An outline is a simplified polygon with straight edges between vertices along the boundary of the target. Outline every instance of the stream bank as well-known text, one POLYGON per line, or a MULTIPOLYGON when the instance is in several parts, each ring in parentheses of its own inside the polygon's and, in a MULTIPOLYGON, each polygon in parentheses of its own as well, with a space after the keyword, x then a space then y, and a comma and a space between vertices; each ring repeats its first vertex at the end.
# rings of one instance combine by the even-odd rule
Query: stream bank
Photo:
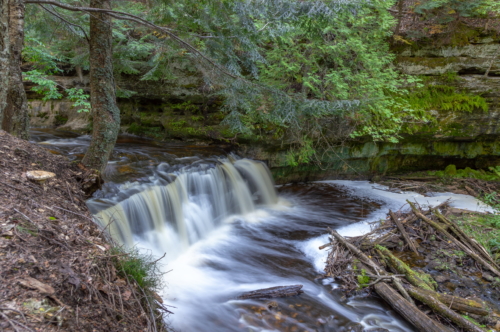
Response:
MULTIPOLYGON (((133 261, 136 257, 129 256, 109 242, 93 220, 85 203, 86 196, 82 189, 89 178, 86 169, 62 156, 53 154, 41 146, 19 139, 0 131, 0 299, 0 331, 151 331, 154 324, 164 325, 160 317, 157 322, 152 322, 144 294, 135 284, 134 279, 127 279, 127 274, 120 270, 120 262, 133 261), (28 180, 25 171, 41 170, 54 173, 55 177, 42 184, 28 180)), ((154 294, 147 289, 146 294, 154 294)))

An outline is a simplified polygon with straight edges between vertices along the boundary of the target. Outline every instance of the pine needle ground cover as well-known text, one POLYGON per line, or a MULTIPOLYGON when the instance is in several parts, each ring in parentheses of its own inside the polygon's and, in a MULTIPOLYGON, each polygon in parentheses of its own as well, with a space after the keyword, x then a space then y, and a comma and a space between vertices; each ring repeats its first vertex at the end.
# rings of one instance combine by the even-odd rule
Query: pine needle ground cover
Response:
POLYGON ((155 278, 150 274, 152 265, 141 256, 115 248, 105 240, 103 233, 93 221, 85 203, 85 194, 81 189, 86 180, 87 171, 39 146, 16 138, 4 132, 0 133, 0 331, 161 331, 162 313, 156 311, 161 305, 155 297, 155 278), (26 171, 42 170, 54 173, 55 177, 46 181, 43 185, 26 179, 26 171))

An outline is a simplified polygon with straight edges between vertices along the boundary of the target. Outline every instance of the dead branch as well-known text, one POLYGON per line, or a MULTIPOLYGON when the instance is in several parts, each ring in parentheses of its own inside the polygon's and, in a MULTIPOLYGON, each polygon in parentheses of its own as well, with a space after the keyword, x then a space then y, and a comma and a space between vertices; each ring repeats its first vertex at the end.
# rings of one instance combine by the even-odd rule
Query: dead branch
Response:
POLYGON ((389 211, 389 215, 390 213, 391 218, 396 225, 408 245, 413 252, 417 255, 419 255, 415 246, 413 242, 409 237, 401 222, 398 219, 390 209, 389 211))

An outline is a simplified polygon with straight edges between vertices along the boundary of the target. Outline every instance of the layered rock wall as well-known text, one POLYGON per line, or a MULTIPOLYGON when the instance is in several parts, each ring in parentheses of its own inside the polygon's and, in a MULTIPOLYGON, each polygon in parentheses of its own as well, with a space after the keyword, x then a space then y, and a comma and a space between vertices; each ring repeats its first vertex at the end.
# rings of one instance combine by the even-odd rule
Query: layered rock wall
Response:
MULTIPOLYGON (((451 100, 451 109, 428 109, 431 120, 427 123, 419 125, 416 133, 404 135, 399 144, 378 143, 367 140, 351 140, 330 150, 321 157, 321 164, 287 167, 286 158, 289 148, 279 142, 268 141, 264 142, 241 143, 238 147, 240 154, 267 161, 280 182, 310 180, 331 177, 351 176, 366 177, 374 174, 427 169, 440 169, 451 163, 461 167, 483 168, 500 164, 500 38, 475 35, 467 44, 460 46, 437 46, 431 43, 394 47, 397 56, 395 65, 404 73, 421 77, 425 85, 451 87, 465 96, 461 99, 451 100), (488 105, 488 111, 473 106, 464 111, 459 103, 468 103, 466 96, 480 95, 488 105)), ((220 141, 232 135, 227 129, 219 124, 224 115, 217 111, 221 101, 211 98, 204 92, 202 79, 190 67, 178 67, 175 73, 176 78, 161 82, 142 82, 136 77, 120 78, 117 83, 118 88, 137 92, 133 97, 119 99, 119 105, 122 111, 122 130, 129 133, 149 136, 161 139, 170 138, 188 140, 220 141)), ((61 129, 82 131, 89 129, 89 114, 76 112, 68 101, 50 101, 30 100, 32 126, 56 126, 61 129)), ((87 87, 88 82, 74 77, 58 78, 60 85, 87 87)))

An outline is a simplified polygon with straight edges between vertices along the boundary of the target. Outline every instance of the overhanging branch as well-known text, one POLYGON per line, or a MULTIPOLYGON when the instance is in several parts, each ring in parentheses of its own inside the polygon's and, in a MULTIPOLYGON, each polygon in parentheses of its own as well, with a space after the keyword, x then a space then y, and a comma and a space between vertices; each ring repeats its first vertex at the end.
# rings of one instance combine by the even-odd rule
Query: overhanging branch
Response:
POLYGON ((86 40, 89 41, 89 38, 85 30, 79 25, 68 21, 58 14, 55 10, 53 11, 45 7, 41 4, 39 6, 51 14, 55 16, 70 26, 73 26, 79 28, 82 32, 86 40))
POLYGON ((195 54, 200 57, 222 73, 235 79, 247 80, 229 72, 199 51, 198 49, 175 34, 169 28, 161 27, 138 16, 124 12, 98 8, 73 6, 56 1, 48 0, 26 0, 25 3, 40 4, 38 5, 48 4, 72 11, 78 11, 92 13, 104 13, 116 19, 132 21, 150 28, 154 30, 160 31, 169 36, 178 43, 195 54))

